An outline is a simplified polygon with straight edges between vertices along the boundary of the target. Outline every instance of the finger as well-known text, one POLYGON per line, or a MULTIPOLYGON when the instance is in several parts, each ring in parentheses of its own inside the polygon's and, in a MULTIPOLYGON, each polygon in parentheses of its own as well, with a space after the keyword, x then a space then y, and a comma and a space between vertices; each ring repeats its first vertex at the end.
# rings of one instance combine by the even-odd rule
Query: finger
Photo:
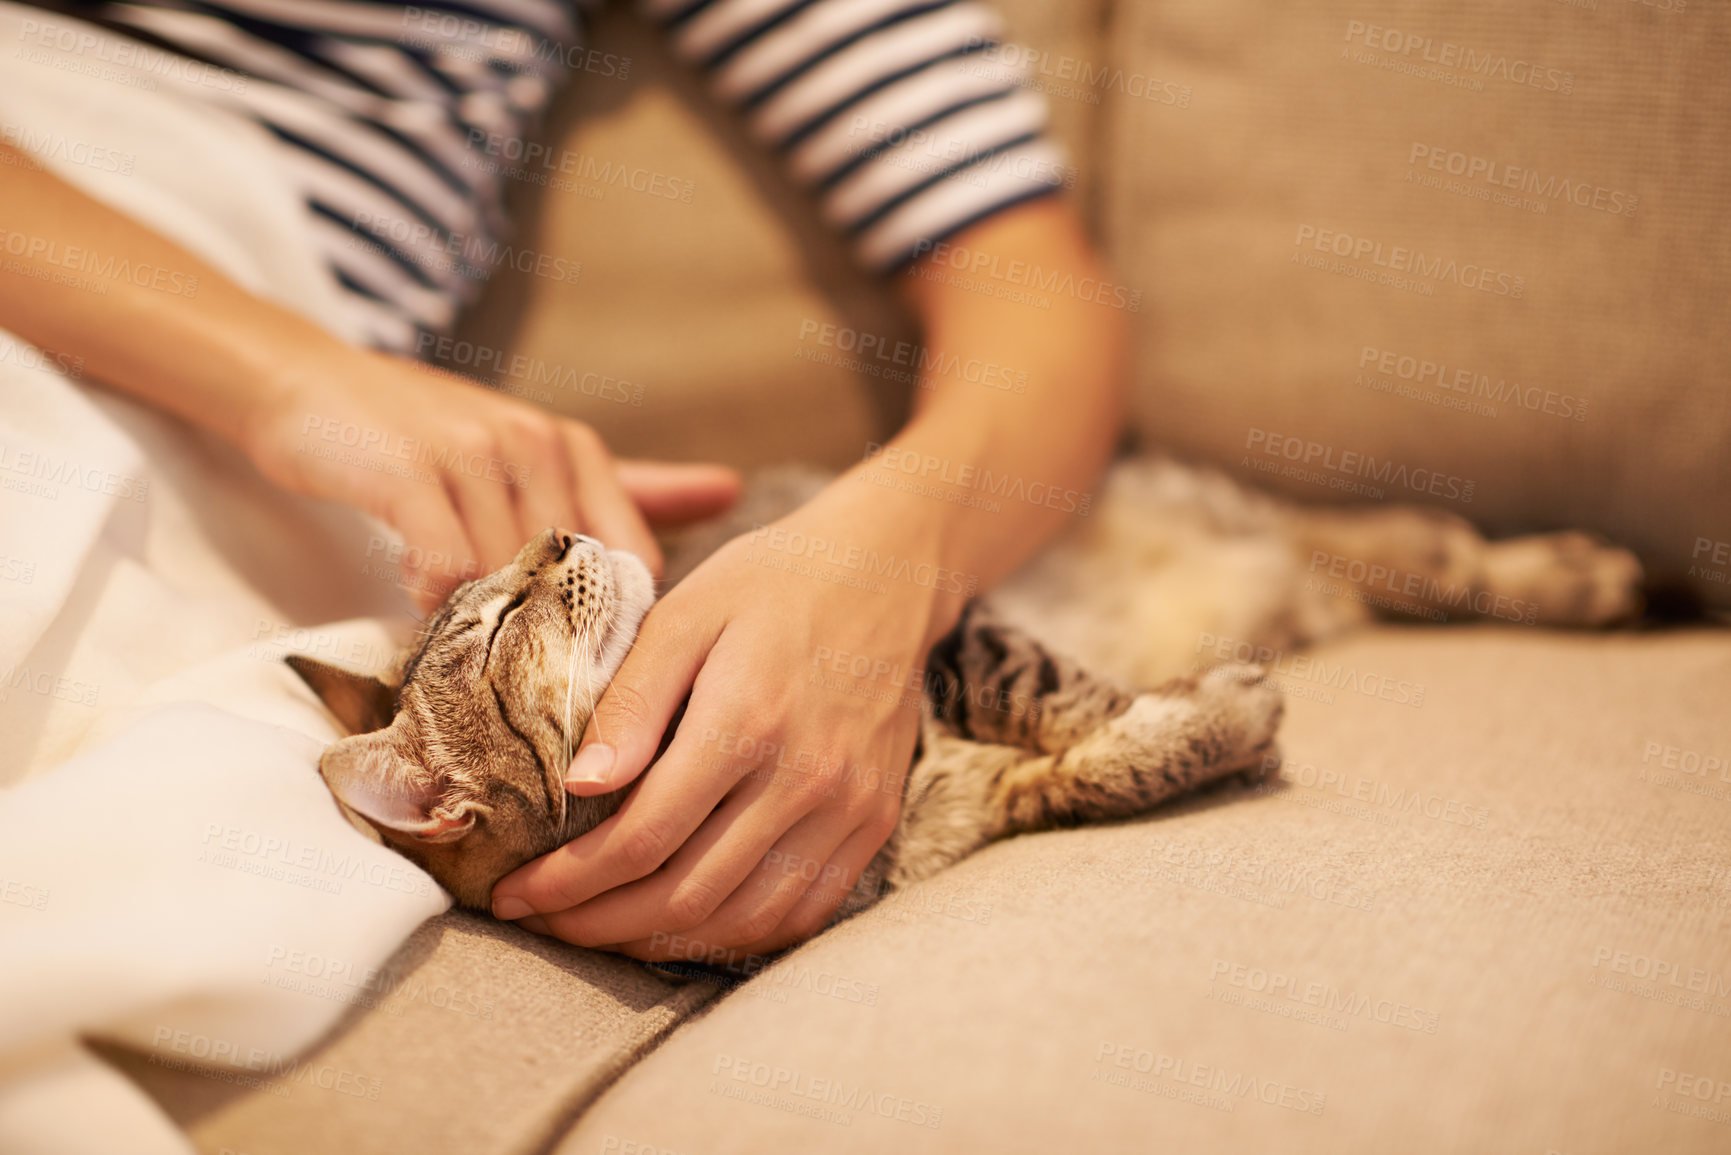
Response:
POLYGON ((603 892, 647 876, 661 866, 701 824, 727 793, 727 781, 683 781, 677 797, 667 798, 664 792, 644 803, 645 789, 663 779, 651 775, 615 814, 584 835, 519 868, 494 886, 491 905, 496 918, 512 920, 533 912, 546 915, 571 909, 603 892))
POLYGON ((562 427, 568 448, 568 456, 576 481, 575 501, 590 534, 612 548, 627 550, 642 559, 657 577, 661 574, 663 563, 661 552, 645 520, 622 486, 611 457, 598 436, 587 427, 575 422, 563 422, 562 427))
MULTIPOLYGON (((769 954, 809 938, 828 927, 837 911, 853 892, 863 873, 888 838, 881 827, 867 824, 855 831, 837 848, 828 861, 823 877, 838 879, 834 886, 827 883, 802 890, 777 927, 761 938, 743 943, 733 949, 756 954, 769 954)), ((706 929, 698 928, 692 934, 701 936, 706 929)))
MULTIPOLYGON (((538 935, 558 938, 545 918, 539 915, 529 915, 513 921, 515 925, 538 935)), ((617 949, 614 943, 592 948, 592 949, 611 950, 617 949)))
POLYGON ((446 488, 463 521, 469 540, 474 545, 483 573, 495 570, 509 563, 523 543, 518 538, 516 510, 505 486, 483 474, 476 476, 461 469, 444 474, 446 488))
POLYGON ((459 515, 441 487, 411 483, 393 490, 376 513, 401 533, 407 546, 397 579, 424 612, 437 606, 475 567, 475 554, 459 515))
POLYGON ((517 468, 508 472, 507 481, 516 509, 519 540, 525 542, 546 529, 554 528, 574 533, 587 533, 589 528, 579 515, 575 498, 576 480, 569 461, 568 448, 562 434, 555 425, 536 414, 526 421, 539 423, 506 433, 507 455, 517 468))
MULTIPOLYGON (((798 905, 812 897, 828 898, 830 910, 845 898, 852 881, 832 859, 858 826, 843 814, 828 810, 807 815, 747 866, 746 874, 708 918, 689 927, 650 926, 649 937, 657 930, 681 930, 687 938, 715 947, 738 948, 762 940, 777 930, 798 905)), ((628 940, 615 937, 614 942, 639 940, 644 935, 634 935, 628 940)))
MULTIPOLYGON (((707 923, 759 869, 768 854, 787 839, 791 832, 811 822, 805 807, 763 797, 772 783, 756 778, 728 796, 652 875, 610 890, 574 907, 545 917, 555 936, 578 945, 597 946, 633 940, 656 932, 681 931, 707 923)), ((773 930, 794 900, 790 890, 785 903, 750 939, 773 930)), ((846 829, 818 834, 830 843, 821 847, 825 857, 844 836, 846 829)), ((809 834, 798 845, 813 854, 813 837, 809 834)), ((771 891, 758 889, 759 905, 771 891)))
MULTIPOLYGON (((817 883, 800 889, 790 910, 773 930, 758 939, 738 943, 722 940, 706 925, 681 933, 663 933, 600 948, 611 950, 645 961, 695 961, 730 967, 758 960, 814 935, 829 925, 837 911, 851 896, 885 840, 880 830, 862 826, 841 843, 830 858, 817 883)), ((867 880, 868 891, 882 893, 882 879, 867 880)), ((549 923, 537 919, 541 933, 553 933, 549 923)))
MULTIPOLYGON (((738 778, 712 770, 703 774, 650 776, 618 812, 585 835, 519 868, 496 884, 493 893, 495 916, 510 919, 528 912, 560 911, 615 885, 634 880, 659 866, 705 818, 738 778)), ((666 614, 671 602, 650 609, 634 647, 597 704, 571 773, 592 776, 590 782, 567 782, 567 790, 584 795, 606 793, 635 779, 655 756, 661 737, 711 651, 720 624, 678 613, 666 614)), ((679 728, 667 756, 700 742, 689 722, 679 728)))
POLYGON ((743 483, 737 471, 719 464, 683 463, 622 459, 616 462, 616 472, 624 489, 651 525, 671 527, 713 516, 731 508, 738 499, 743 483))
MULTIPOLYGON (((564 783, 568 792, 582 797, 610 793, 632 782, 654 760, 676 711, 703 685, 703 671, 715 652, 722 619, 712 616, 692 617, 683 602, 668 600, 651 607, 628 654, 593 710, 564 783)), ((691 735, 699 733, 689 711, 666 754, 671 758, 675 748, 698 755, 691 735)), ((706 730, 721 733, 712 725, 706 730)))

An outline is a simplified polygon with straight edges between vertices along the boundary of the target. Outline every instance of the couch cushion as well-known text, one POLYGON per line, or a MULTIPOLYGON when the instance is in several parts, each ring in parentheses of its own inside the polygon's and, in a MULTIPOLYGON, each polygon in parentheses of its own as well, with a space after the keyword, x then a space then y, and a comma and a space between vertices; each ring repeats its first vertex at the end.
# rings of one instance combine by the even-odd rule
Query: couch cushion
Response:
POLYGON ((1719 127, 1731 113, 1731 11, 1674 0, 1639 3, 1438 4, 1433 0, 1292 5, 1265 0, 1113 5, 1112 63, 1185 86, 1188 106, 1116 98, 1102 123, 1109 142, 1102 229, 1123 277, 1143 292, 1134 372, 1138 429, 1146 436, 1308 500, 1373 498, 1438 502, 1500 533, 1527 528, 1592 527, 1641 552, 1660 576, 1682 577, 1719 606, 1731 604, 1731 402, 1724 387, 1731 337, 1724 303, 1731 292, 1731 143, 1719 127))
POLYGON ((1321 681, 1291 681, 1284 770, 1261 790, 1235 786, 1127 825, 1025 837, 992 847, 801 948, 690 1022, 600 1098, 558 1151, 959 1151, 1723 1151, 1731 1131, 1731 1056, 1723 1045, 1731 1003, 1731 715, 1731 641, 1717 633, 1588 637, 1483 628, 1378 630, 1322 649, 1321 681), (1333 664, 1423 686, 1421 705, 1400 705, 1338 682, 1333 664))
POLYGON ((358 974, 319 958, 297 958, 290 948, 261 962, 260 978, 355 1007, 321 1045, 263 1071, 192 1068, 166 1044, 160 1055, 103 1047, 100 1051, 153 1095, 202 1152, 292 1155, 321 1151, 356 1155, 522 1153, 540 1151, 595 1095, 678 1021, 714 997, 713 985, 672 979, 624 958, 557 944, 470 912, 452 911, 423 925, 377 975, 358 974))

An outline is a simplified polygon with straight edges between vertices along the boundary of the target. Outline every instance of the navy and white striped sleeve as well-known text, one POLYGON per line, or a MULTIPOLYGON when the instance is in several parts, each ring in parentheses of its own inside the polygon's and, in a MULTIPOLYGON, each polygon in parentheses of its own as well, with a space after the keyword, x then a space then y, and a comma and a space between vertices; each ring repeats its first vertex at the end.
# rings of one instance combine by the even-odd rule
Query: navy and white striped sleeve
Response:
POLYGON ((1058 145, 1043 134, 1048 114, 1043 96, 1025 86, 1022 63, 1000 43, 1001 21, 989 7, 963 0, 637 0, 646 16, 665 29, 675 54, 704 71, 716 95, 741 111, 752 134, 782 156, 793 178, 816 193, 824 220, 847 235, 860 262, 875 270, 892 271, 940 240, 1013 205, 1053 193, 1064 185, 1064 157, 1058 145))

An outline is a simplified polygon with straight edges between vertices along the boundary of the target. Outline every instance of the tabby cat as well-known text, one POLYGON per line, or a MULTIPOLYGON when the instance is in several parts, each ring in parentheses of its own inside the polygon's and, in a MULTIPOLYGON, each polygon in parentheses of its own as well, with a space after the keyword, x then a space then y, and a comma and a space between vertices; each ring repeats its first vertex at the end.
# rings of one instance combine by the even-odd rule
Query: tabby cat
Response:
MULTIPOLYGON (((1559 626, 1605 625, 1638 612, 1641 571, 1633 556, 1580 533, 1562 533, 1489 543, 1457 516, 1420 508, 1302 509, 1245 489, 1223 476, 1152 458, 1115 467, 1091 513, 984 601, 975 602, 927 658, 921 734, 896 830, 850 895, 844 915, 937 871, 990 841, 1023 832, 1131 817, 1209 781, 1267 764, 1283 705, 1260 666, 1218 657, 1251 657, 1261 662, 1379 616, 1437 620, 1455 615, 1559 626)), ((655 595, 655 583, 638 557, 551 528, 528 543, 509 566, 455 590, 389 676, 378 679, 296 656, 287 660, 352 734, 326 749, 319 768, 337 799, 469 906, 487 909, 493 883, 523 863, 585 833, 619 808, 629 788, 591 799, 566 794, 562 778, 598 698, 622 662, 655 595)), ((808 498, 825 480, 807 472, 775 471, 757 478, 733 513, 670 543, 668 581, 678 580, 721 542, 774 520, 808 498)))

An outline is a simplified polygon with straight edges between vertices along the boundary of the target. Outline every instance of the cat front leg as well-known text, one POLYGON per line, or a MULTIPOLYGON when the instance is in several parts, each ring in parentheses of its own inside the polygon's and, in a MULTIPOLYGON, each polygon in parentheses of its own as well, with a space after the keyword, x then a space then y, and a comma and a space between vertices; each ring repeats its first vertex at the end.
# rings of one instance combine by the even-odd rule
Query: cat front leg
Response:
POLYGON ((927 662, 927 687, 936 720, 955 737, 1042 753, 1060 753, 1130 706, 1135 694, 1112 681, 1092 674, 1075 661, 1050 650, 1023 631, 998 618, 989 608, 976 603, 968 605, 953 630, 933 646, 927 662))
POLYGON ((927 723, 920 757, 909 777, 902 818, 892 839, 866 873, 847 910, 858 910, 886 891, 924 879, 989 842, 1009 835, 1134 817, 1199 786, 1237 772, 1260 768, 1272 753, 1283 706, 1280 696, 1263 684, 1262 670, 1237 664, 1176 680, 1152 691, 1128 697, 1123 709, 1105 718, 1067 747, 1051 753, 963 738, 939 723, 927 723))
POLYGON ((991 779, 992 837, 1118 819, 1145 813, 1160 804, 1200 786, 1238 772, 1260 768, 1272 752, 1284 703, 1264 682, 1264 671, 1253 666, 1229 665, 1181 679, 1135 697, 1128 707, 1061 753, 1023 760, 991 779))

